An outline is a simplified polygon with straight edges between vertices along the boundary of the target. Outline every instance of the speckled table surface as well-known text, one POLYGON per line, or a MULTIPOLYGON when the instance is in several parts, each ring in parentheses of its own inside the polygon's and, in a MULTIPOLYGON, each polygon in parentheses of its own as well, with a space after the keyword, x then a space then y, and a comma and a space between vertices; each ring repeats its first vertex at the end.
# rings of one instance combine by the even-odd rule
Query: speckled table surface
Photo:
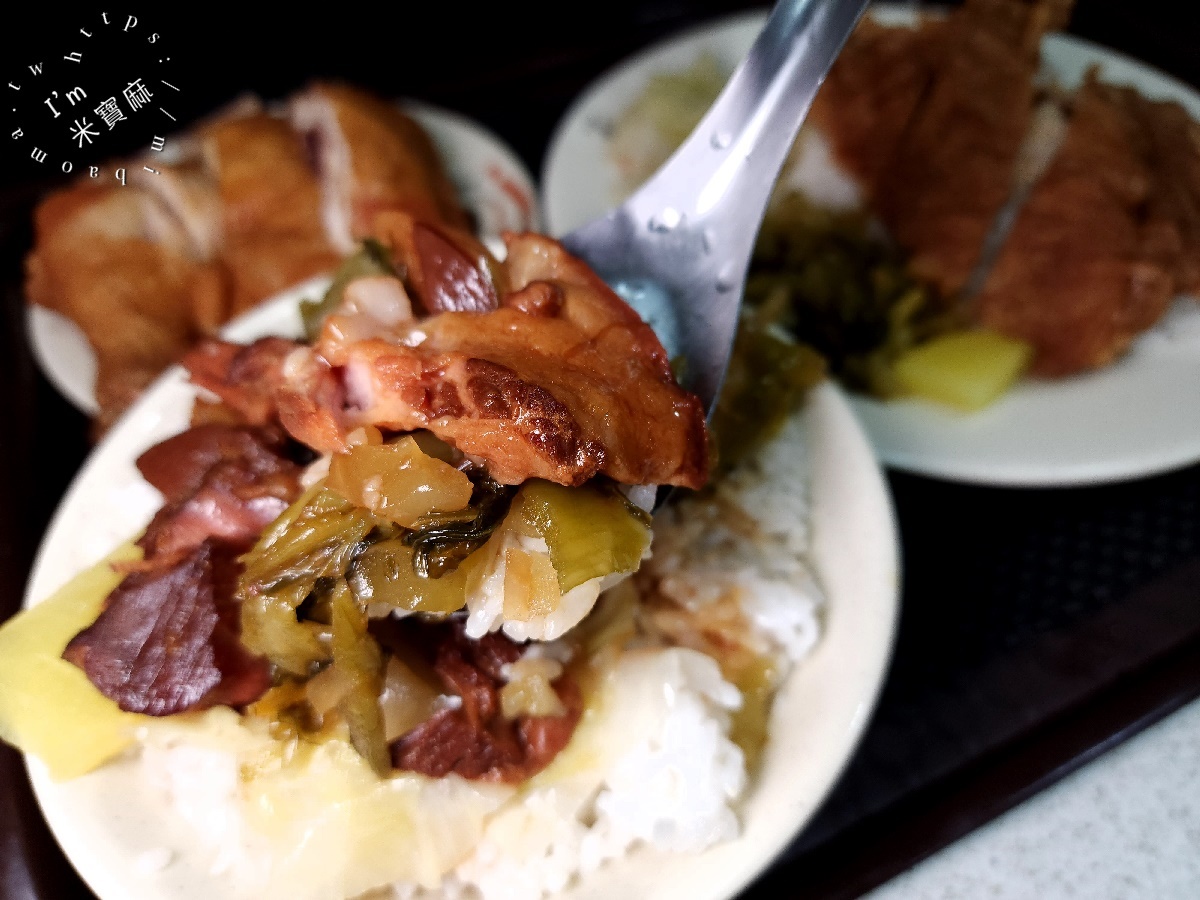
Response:
POLYGON ((868 894, 869 900, 946 900, 950 898, 1016 898, 1114 900, 1121 898, 1194 898, 1200 895, 1200 702, 1194 702, 1022 804, 868 894))

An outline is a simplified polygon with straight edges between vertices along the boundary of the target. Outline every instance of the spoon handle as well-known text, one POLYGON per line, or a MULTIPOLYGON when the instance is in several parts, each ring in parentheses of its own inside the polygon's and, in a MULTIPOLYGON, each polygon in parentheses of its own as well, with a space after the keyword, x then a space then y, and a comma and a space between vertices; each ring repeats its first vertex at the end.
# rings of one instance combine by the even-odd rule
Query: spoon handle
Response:
POLYGON ((747 258, 778 173, 824 78, 867 5, 868 0, 779 0, 750 50, 702 121, 666 164, 631 199, 631 204, 650 217, 667 206, 676 210, 694 225, 711 222, 730 259, 747 258))

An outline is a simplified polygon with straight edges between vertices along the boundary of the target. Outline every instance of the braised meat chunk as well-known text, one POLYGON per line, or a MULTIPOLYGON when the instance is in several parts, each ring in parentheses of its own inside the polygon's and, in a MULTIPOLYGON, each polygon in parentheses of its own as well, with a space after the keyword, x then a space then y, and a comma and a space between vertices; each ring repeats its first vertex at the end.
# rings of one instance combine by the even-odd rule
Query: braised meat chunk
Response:
POLYGON ((559 715, 505 717, 500 692, 509 681, 509 668, 521 658, 526 649, 500 634, 490 634, 478 640, 466 638, 460 621, 426 628, 421 638, 427 646, 436 647, 433 668, 449 695, 461 698, 461 705, 442 710, 401 737, 391 745, 393 767, 436 777, 453 773, 468 779, 520 783, 545 767, 570 740, 582 712, 582 697, 573 679, 564 673, 551 684, 563 709, 559 715))
POLYGON ((707 474, 705 414, 698 400, 675 384, 666 354, 652 330, 589 269, 549 237, 510 234, 501 276, 508 289, 494 311, 441 313, 417 319, 399 281, 394 280, 385 323, 379 320, 381 301, 369 306, 351 301, 328 318, 313 349, 288 358, 288 383, 276 394, 282 423, 295 438, 322 452, 345 451, 347 434, 367 424, 398 432, 427 429, 466 454, 481 459, 495 480, 513 485, 534 477, 576 486, 600 473, 622 483, 702 486, 707 474))

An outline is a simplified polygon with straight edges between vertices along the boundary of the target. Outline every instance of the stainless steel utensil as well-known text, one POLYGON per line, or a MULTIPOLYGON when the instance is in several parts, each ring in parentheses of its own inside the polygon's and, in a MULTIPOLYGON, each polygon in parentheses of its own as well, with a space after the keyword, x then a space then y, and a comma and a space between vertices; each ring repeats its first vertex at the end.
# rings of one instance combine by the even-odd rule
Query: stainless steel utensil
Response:
POLYGON ((779 0, 749 52, 698 126, 667 162, 624 204, 563 237, 565 247, 585 260, 651 323, 672 356, 684 356, 686 386, 700 397, 711 415, 732 350, 745 278, 755 239, 775 180, 820 85, 865 8, 868 0, 779 0))

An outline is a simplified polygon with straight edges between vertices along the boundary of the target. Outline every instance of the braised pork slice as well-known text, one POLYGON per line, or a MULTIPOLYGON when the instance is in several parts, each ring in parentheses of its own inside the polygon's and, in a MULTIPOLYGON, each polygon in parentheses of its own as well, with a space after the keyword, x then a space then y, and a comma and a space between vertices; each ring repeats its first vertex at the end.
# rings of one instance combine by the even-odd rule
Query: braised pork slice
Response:
POLYGON ((234 418, 247 425, 264 426, 277 424, 276 392, 283 384, 285 360, 299 346, 296 342, 276 337, 265 337, 245 346, 211 338, 202 339, 182 357, 181 363, 189 372, 193 382, 211 393, 233 413, 234 418))
POLYGON ((469 223, 431 139, 416 122, 393 104, 342 84, 316 84, 291 100, 290 111, 293 126, 304 135, 310 158, 321 179, 322 217, 327 232, 336 247, 345 254, 353 251, 358 241, 375 234, 375 218, 381 211, 401 210, 422 221, 466 228, 469 223))
POLYGON ((149 448, 137 458, 136 465, 143 478, 162 494, 167 504, 178 502, 196 491, 211 468, 222 461, 245 460, 251 469, 258 470, 275 465, 274 460, 285 457, 283 435, 269 429, 211 423, 192 427, 149 448))
POLYGON ((1033 343, 1036 349, 1034 372, 1055 377, 1100 366, 1112 361, 1138 333, 1160 318, 1174 292, 1163 221, 1147 202, 1151 192, 1151 172, 1144 159, 1137 121, 1119 97, 1092 76, 1076 94, 1073 114, 1060 149, 1022 207, 977 300, 979 317, 984 325, 1033 343))
POLYGON ((268 524, 275 520, 300 493, 300 467, 286 456, 281 435, 257 428, 211 424, 194 427, 149 449, 137 461, 143 476, 164 495, 165 503, 151 521, 139 541, 151 566, 163 557, 177 557, 212 537, 240 551, 248 549, 268 524))
POLYGON ((62 656, 85 671, 92 684, 126 711, 161 716, 223 704, 239 706, 254 701, 271 685, 267 661, 250 655, 239 642, 239 610, 231 596, 240 567, 232 548, 207 540, 169 567, 128 574, 108 598, 106 607, 95 623, 75 636, 62 656))
POLYGON ((1062 20, 1063 4, 1041 0, 968 0, 944 21, 944 35, 938 43, 935 73, 875 186, 872 204, 899 245, 911 254, 911 269, 949 297, 961 292, 978 260, 986 235, 1013 188, 1014 164, 1030 123, 1034 102, 1034 76, 1038 68, 1040 40, 1050 27, 1062 20))
POLYGON ((286 386, 276 394, 281 422, 296 439, 322 452, 346 450, 346 435, 363 424, 396 431, 428 429, 467 454, 484 460, 493 479, 513 485, 533 476, 575 486, 600 473, 627 484, 669 484, 700 488, 707 476, 705 413, 698 399, 675 384, 665 352, 652 330, 582 262, 549 237, 509 234, 503 276, 510 289, 489 312, 444 312, 422 319, 402 318, 380 332, 373 319, 373 338, 353 339, 364 330, 353 321, 365 311, 330 315, 311 353, 288 357, 286 386))

